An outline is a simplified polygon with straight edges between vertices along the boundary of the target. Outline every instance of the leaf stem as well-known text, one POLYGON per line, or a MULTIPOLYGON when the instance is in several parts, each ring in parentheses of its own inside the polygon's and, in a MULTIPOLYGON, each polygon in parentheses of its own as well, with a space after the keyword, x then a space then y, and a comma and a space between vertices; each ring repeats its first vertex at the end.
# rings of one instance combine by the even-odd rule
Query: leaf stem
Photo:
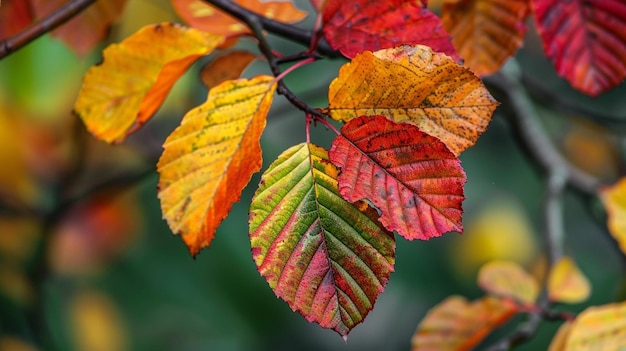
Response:
POLYGON ((0 42, 0 60, 14 52, 50 31, 54 29, 73 18, 95 2, 97 0, 71 0, 47 16, 36 21, 16 34, 10 37, 5 39, 0 42))

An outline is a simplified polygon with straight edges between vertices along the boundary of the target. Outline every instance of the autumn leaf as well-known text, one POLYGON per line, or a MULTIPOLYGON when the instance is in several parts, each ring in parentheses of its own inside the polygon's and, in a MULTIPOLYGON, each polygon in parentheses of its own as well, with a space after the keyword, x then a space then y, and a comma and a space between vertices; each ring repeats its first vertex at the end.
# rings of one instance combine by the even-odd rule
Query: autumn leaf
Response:
POLYGON ((626 302, 589 307, 577 316, 574 322, 562 325, 560 329, 565 329, 561 334, 551 347, 550 351, 576 351, 599 350, 624 350, 626 347, 626 302))
POLYGON ((450 231, 462 232, 462 203, 464 199, 463 186, 466 181, 466 177, 459 160, 455 156, 445 145, 435 138, 422 132, 415 126, 404 123, 396 123, 382 116, 363 116, 345 123, 340 135, 333 142, 329 154, 331 162, 340 168, 341 172, 338 178, 340 194, 348 201, 353 202, 366 199, 375 205, 381 212, 380 222, 390 231, 395 230, 408 240, 418 239, 427 240, 450 231))
POLYGON ((573 322, 571 321, 565 321, 559 328, 556 333, 553 337, 548 349, 548 351, 565 351, 565 345, 569 336, 573 322))
POLYGON ((164 151, 157 165, 157 170, 160 174, 158 195, 161 202, 162 213, 174 233, 179 234, 193 256, 210 244, 219 225, 229 212, 233 203, 239 200, 243 188, 248 184, 253 173, 257 172, 262 164, 262 156, 259 141, 273 97, 275 86, 274 78, 269 76, 258 76, 249 80, 227 81, 210 90, 207 101, 202 105, 188 112, 183 119, 180 126, 164 142, 164 151))
POLYGON ((315 145, 303 143, 290 148, 281 154, 263 175, 260 185, 253 199, 250 210, 250 237, 253 256, 259 271, 267 280, 274 292, 308 320, 319 323, 322 327, 331 328, 345 337, 355 325, 361 322, 372 308, 377 297, 383 290, 393 269, 395 245, 394 236, 380 227, 372 208, 367 212, 361 212, 358 208, 342 199, 337 190, 337 169, 329 162, 326 151, 315 145))
POLYGON ((626 178, 622 178, 617 183, 612 186, 606 187, 600 191, 600 195, 607 212, 607 224, 609 231, 618 243, 623 253, 626 253, 626 178))
MULTIPOLYGON (((241 35, 251 33, 250 29, 243 23, 201 0, 171 0, 175 10, 186 23, 195 28, 211 33, 228 37, 232 37, 241 35)), ((234 3, 246 9, 261 15, 269 19, 285 23, 296 23, 301 21, 307 16, 307 12, 297 9, 291 1, 234 0, 234 3)))
POLYGON ((509 261, 493 261, 484 265, 479 272, 478 279, 478 283, 481 288, 489 293, 497 296, 511 298, 525 304, 534 304, 539 294, 539 285, 535 278, 530 275, 520 266, 516 263, 509 261))
POLYGON ((427 8, 414 0, 390 0, 386 1, 370 0, 328 0, 323 10, 323 32, 326 39, 333 48, 340 51, 345 57, 352 58, 364 51, 373 51, 395 47, 403 44, 414 45, 419 44, 431 47, 435 51, 441 52, 450 56, 456 60, 458 56, 449 35, 443 27, 439 18, 427 8))
POLYGON ((529 12, 529 5, 527 0, 450 0, 443 3, 441 19, 444 27, 452 36, 452 42, 464 60, 464 65, 470 69, 478 76, 484 76, 496 72, 508 58, 514 55, 523 43, 526 30, 525 20, 529 12))
POLYGON ((103 351, 112 350, 128 350, 128 337, 125 332, 122 314, 118 307, 111 298, 101 292, 95 291, 84 290, 74 294, 69 303, 69 312, 67 317, 70 323, 74 345, 79 350, 103 351))
POLYGON ((621 83, 626 77, 626 32, 624 28, 626 24, 626 3, 621 0, 578 0, 570 1, 548 0, 531 0, 537 28, 542 39, 544 52, 553 63, 559 75, 567 79, 573 87, 587 94, 595 96, 611 89, 621 83))
POLYGON ((0 10, 0 39, 5 39, 17 33, 29 25, 33 21, 33 17, 30 2, 23 0, 5 0, 0 2, 1 3, 0 10))
POLYGON ((418 327, 412 339, 412 351, 455 351, 470 350, 477 345, 490 333, 496 328, 507 322, 518 310, 512 302, 491 297, 487 297, 471 302, 460 296, 451 296, 430 310, 418 327))
POLYGON ((591 286, 588 280, 580 270, 572 259, 568 257, 562 257, 551 270, 548 279, 548 296, 550 300, 554 302, 573 303, 581 303, 589 297, 591 290, 591 286))
POLYGON ((223 41, 223 37, 206 33, 174 24, 165 23, 145 27, 121 43, 109 46, 103 53, 103 63, 90 69, 85 77, 75 105, 75 111, 79 114, 89 131, 98 138, 110 142, 121 142, 127 135, 141 127, 158 109, 176 81, 198 57, 211 53, 223 41))
MULTIPOLYGON (((100 42, 104 40, 109 31, 110 25, 120 17, 126 4, 126 0, 108 0, 104 1, 97 1, 87 8, 81 13, 50 33, 52 36, 58 38, 75 51, 80 56, 84 56, 100 42)), ((33 11, 37 18, 43 18, 67 3, 67 0, 31 0, 33 11)))
POLYGON ((479 136, 485 131, 498 104, 489 93, 478 77, 443 54, 433 52, 430 48, 418 45, 358 54, 352 61, 342 66, 336 79, 330 84, 328 113, 335 119, 346 122, 361 115, 384 115, 398 122, 409 122, 418 126, 420 130, 438 138, 456 155, 475 144, 479 136))
POLYGON ((257 56, 247 51, 233 51, 220 56, 205 65, 200 72, 200 78, 205 87, 209 88, 216 86, 225 81, 239 78, 248 65, 257 58, 257 56))

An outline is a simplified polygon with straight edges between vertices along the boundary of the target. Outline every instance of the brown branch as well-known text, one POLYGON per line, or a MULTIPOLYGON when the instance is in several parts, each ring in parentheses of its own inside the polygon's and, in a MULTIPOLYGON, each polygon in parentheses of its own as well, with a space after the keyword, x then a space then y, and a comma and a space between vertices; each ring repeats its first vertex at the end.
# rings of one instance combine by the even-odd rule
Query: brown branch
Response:
POLYGON ((96 1, 97 0, 72 0, 67 3, 56 10, 49 15, 36 21, 16 34, 0 42, 0 59, 4 58, 43 35, 51 31, 74 17, 96 1))

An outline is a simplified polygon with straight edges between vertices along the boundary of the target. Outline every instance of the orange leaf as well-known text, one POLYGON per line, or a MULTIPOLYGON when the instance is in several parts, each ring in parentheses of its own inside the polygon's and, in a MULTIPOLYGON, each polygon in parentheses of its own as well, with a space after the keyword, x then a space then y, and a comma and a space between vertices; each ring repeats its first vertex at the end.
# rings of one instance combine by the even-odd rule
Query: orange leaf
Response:
POLYGON ((591 288, 589 281, 579 269, 571 258, 564 257, 551 269, 548 281, 548 295, 550 300, 555 302, 574 303, 582 302, 590 296, 591 288))
POLYGON ((492 297, 484 297, 471 303, 461 296, 451 296, 430 310, 419 326, 412 339, 412 351, 453 351, 470 350, 484 339, 488 334, 511 318, 517 311, 517 307, 510 302, 492 297))
MULTIPOLYGON (((107 0, 105 1, 97 1, 86 9, 81 13, 64 24, 51 32, 52 36, 57 37, 76 52, 79 56, 83 56, 96 46, 100 41, 104 40, 109 31, 110 24, 120 17, 125 6, 127 0, 107 0)), ((67 0, 31 0, 33 11, 37 18, 43 18, 67 3, 67 0)))
POLYGON ((121 141, 129 134, 145 123, 158 109, 176 81, 196 59, 211 52, 223 41, 223 37, 183 27, 175 24, 165 23, 145 27, 119 44, 113 44, 103 51, 103 64, 91 68, 84 78, 83 84, 74 108, 82 119, 91 133, 98 138, 108 142, 121 141))
MULTIPOLYGON (((211 33, 231 37, 251 33, 251 32, 245 24, 201 0, 172 0, 172 4, 179 15, 186 23, 195 28, 211 33)), ((290 23, 296 23, 302 20, 307 16, 307 12, 299 10, 295 7, 291 1, 271 1, 249 0, 234 0, 233 2, 244 8, 268 18, 279 22, 290 23)))
POLYGON ((566 339, 564 348, 555 350, 572 351, 603 350, 624 350, 626 347, 626 302, 589 307, 579 315, 569 328, 569 333, 565 337, 566 339))
POLYGON ((384 115, 397 122, 409 122, 416 125, 424 132, 440 139, 457 155, 474 144, 487 127, 491 119, 492 114, 498 104, 489 93, 480 80, 470 71, 454 62, 451 58, 443 54, 434 52, 426 46, 405 46, 374 52, 364 52, 358 55, 349 63, 342 66, 337 77, 329 86, 329 106, 328 111, 333 118, 342 121, 347 121, 362 115, 384 115))
POLYGON ((618 243, 622 252, 626 253, 626 177, 620 179, 617 183, 612 186, 604 188, 600 191, 601 198, 607 211, 608 221, 607 225, 610 232, 618 243))
POLYGON ((529 5, 527 0, 451 0, 444 3, 442 11, 442 20, 444 28, 452 35, 452 42, 464 60, 464 65, 480 76, 488 75, 498 70, 506 60, 514 54, 523 42, 526 29, 525 20, 529 12, 529 5))
POLYGON ((539 285, 535 279, 516 263, 508 261, 491 261, 483 266, 479 272, 478 279, 478 283, 482 289, 489 293, 503 297, 511 298, 526 304, 533 304, 537 299, 539 292, 539 285))
POLYGON ((156 167, 160 174, 159 193, 163 215, 173 232, 181 235, 190 252, 194 256, 204 247, 208 246, 213 239, 216 229, 229 212, 233 203, 239 200, 242 190, 249 183, 251 175, 260 169, 262 162, 259 140, 266 123, 266 117, 272 101, 275 88, 274 78, 269 76, 258 76, 250 80, 227 81, 209 91, 208 100, 202 105, 188 112, 180 125, 167 139, 164 144, 165 149, 156 167))
POLYGON ((207 90, 225 81, 239 78, 243 72, 253 60, 255 60, 257 56, 247 51, 233 51, 218 57, 205 65, 200 72, 200 77, 207 90))

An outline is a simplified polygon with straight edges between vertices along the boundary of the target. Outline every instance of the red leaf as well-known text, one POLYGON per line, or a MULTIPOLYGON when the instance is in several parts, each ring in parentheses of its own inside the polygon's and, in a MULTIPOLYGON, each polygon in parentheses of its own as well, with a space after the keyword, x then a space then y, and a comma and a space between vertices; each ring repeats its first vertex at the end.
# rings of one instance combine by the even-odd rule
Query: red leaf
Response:
POLYGON ((0 39, 8 38, 28 26, 32 21, 32 11, 28 0, 5 0, 0 2, 2 3, 0 7, 0 39))
POLYGON ((362 116, 348 122, 342 129, 342 134, 335 139, 329 152, 330 160, 343 170, 338 178, 340 194, 347 200, 353 202, 366 198, 381 210, 380 222, 389 230, 395 230, 405 238, 426 240, 450 231, 462 232, 462 203, 464 199, 463 188, 466 177, 459 160, 443 143, 436 138, 422 132, 414 125, 403 123, 396 123, 382 116, 362 116))
POLYGON ((585 93, 595 96, 614 87, 626 78, 626 29, 626 3, 622 0, 575 0, 571 1, 549 0, 532 0, 537 27, 542 38, 544 51, 554 64, 559 74, 564 77, 576 88, 585 93))
POLYGON ((415 45, 420 44, 429 46, 435 51, 442 52, 458 60, 459 56, 451 42, 449 34, 445 31, 439 18, 429 10, 413 0, 390 0, 386 1, 370 0, 329 0, 323 11, 324 26, 323 30, 325 37, 333 48, 338 50, 347 57, 352 58, 357 54, 365 50, 374 51, 381 49, 390 48, 403 44, 415 45))

